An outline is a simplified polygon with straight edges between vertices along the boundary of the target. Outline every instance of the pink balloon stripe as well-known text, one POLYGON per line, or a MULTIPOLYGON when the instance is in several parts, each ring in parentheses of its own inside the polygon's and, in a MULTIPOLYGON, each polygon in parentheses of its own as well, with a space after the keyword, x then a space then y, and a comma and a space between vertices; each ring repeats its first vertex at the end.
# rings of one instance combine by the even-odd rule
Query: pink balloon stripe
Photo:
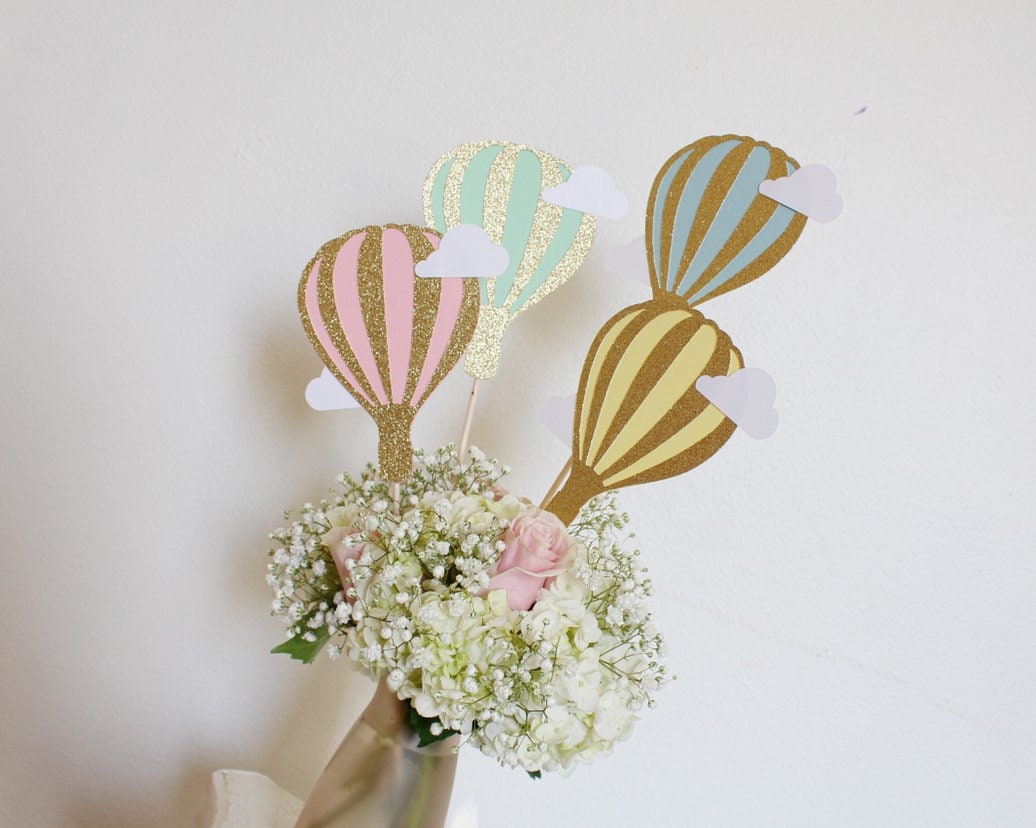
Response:
MULTIPOLYGON (((412 405, 420 400, 442 358, 454 332, 462 304, 464 288, 463 280, 459 278, 441 278, 440 296, 438 310, 426 358, 413 396, 412 405)), ((439 238, 427 233, 424 235, 437 247, 439 242, 439 238)))
POLYGON ((320 314, 318 295, 318 280, 321 261, 318 259, 307 277, 305 297, 308 317, 319 342, 323 347, 333 364, 348 382, 348 389, 353 396, 370 403, 370 400, 347 365, 337 352, 320 314))
POLYGON ((387 405, 388 399, 381 381, 361 309, 358 282, 358 262, 360 246, 367 237, 367 232, 359 232, 349 238, 341 248, 334 263, 333 274, 333 286, 336 308, 341 329, 354 353, 361 369, 370 384, 379 403, 387 405))
POLYGON ((414 320, 414 267, 413 254, 406 236, 400 230, 389 228, 384 231, 382 237, 382 250, 386 337, 388 347, 391 394, 394 403, 403 403, 411 354, 414 320))

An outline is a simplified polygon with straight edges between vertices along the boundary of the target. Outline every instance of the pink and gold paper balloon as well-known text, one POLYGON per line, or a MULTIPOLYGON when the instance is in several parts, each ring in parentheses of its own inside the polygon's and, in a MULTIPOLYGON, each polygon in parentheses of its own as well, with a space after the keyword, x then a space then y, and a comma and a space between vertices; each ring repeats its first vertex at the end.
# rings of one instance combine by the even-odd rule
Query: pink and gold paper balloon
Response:
POLYGON ((479 288, 475 279, 415 277, 414 266, 438 248, 441 236, 431 229, 392 224, 353 230, 324 244, 304 270, 298 289, 299 312, 309 339, 326 366, 374 419, 379 431, 379 463, 383 479, 399 483, 409 478, 412 470, 411 424, 418 409, 459 360, 474 332, 479 312, 479 288))

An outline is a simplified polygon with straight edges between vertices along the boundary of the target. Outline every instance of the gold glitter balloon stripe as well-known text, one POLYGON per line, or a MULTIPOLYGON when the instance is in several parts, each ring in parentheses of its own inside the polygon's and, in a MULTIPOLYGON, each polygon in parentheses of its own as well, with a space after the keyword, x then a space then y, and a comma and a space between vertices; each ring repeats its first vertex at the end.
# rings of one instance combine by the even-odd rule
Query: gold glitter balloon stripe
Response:
POLYGON ((595 236, 596 226, 596 216, 586 213, 569 249, 551 272, 550 276, 534 291, 523 306, 522 310, 532 306, 569 279, 583 263, 590 250, 595 236))
POLYGON ((606 450, 590 465, 599 471, 636 461, 651 447, 642 425, 645 419, 652 416, 655 426, 663 426, 668 418, 693 418, 708 402, 699 395, 689 397, 687 393, 687 377, 699 377, 714 360, 720 340, 719 333, 713 326, 704 323, 699 313, 691 312, 680 318, 667 335, 657 341, 645 358, 636 379, 615 417, 615 423, 605 440, 606 450))
MULTIPOLYGON (((388 348, 385 300, 385 275, 383 265, 383 227, 371 226, 360 248, 357 275, 361 314, 387 403, 393 402, 396 396, 393 392, 388 348)), ((388 229, 396 225, 386 225, 388 229)))
MULTIPOLYGON (((711 228, 733 185, 753 148, 752 144, 744 143, 730 150, 722 160, 707 184, 698 206, 697 212, 686 243, 682 250, 672 252, 678 257, 673 289, 678 288, 683 277, 699 254, 700 248, 708 232, 711 228)), ((675 211, 672 220, 666 224, 675 230, 675 211)), ((691 295, 685 291, 679 291, 684 295, 691 295)), ((668 221, 664 215, 663 221, 668 221)))
MULTIPOLYGON (((486 179, 483 201, 483 212, 482 227, 492 242, 503 245, 506 228, 506 221, 517 159, 523 147, 519 145, 500 143, 503 148, 493 161, 486 179)), ((487 304, 506 308, 506 303, 499 303, 497 295, 497 278, 485 278, 486 291, 488 299, 487 304)), ((508 270, 515 265, 514 261, 509 261, 508 270)))
MULTIPOLYGON (((762 195, 757 194, 744 218, 713 261, 689 290, 682 292, 691 297, 734 259, 733 258, 751 243, 767 222, 781 207, 779 203, 762 195)), ((787 254, 805 227, 806 219, 804 215, 796 213, 783 233, 755 259, 743 267, 737 274, 722 285, 712 290, 696 304, 738 288, 761 276, 787 254)), ((756 142, 755 146, 763 147, 770 152, 771 161, 766 178, 770 180, 788 175, 788 163, 797 170, 798 164, 781 150, 762 142, 756 142)))
MULTIPOLYGON (((678 433, 666 444, 645 456, 638 462, 622 469, 620 474, 607 477, 603 482, 608 489, 657 481, 681 474, 696 467, 715 454, 735 432, 736 425, 716 408, 710 404, 693 420, 685 427, 686 437, 678 433), (656 462, 657 456, 665 456, 680 439, 691 440, 690 446, 685 450, 661 462, 656 462)), ((739 351, 732 347, 726 356, 728 366, 725 372, 710 365, 708 370, 717 372, 710 375, 731 374, 743 367, 739 351)))
POLYGON ((582 373, 580 389, 577 395, 574 421, 576 426, 573 442, 573 456, 578 458, 586 455, 590 430, 590 419, 592 403, 597 391, 597 384, 607 354, 611 352, 614 342, 635 319, 644 312, 642 306, 631 306, 621 311, 605 324, 598 333, 590 347, 582 373))
MULTIPOLYGON (((347 233, 326 243, 321 249, 320 256, 321 260, 317 286, 318 305, 322 323, 332 341, 335 351, 347 366, 370 401, 361 398, 357 401, 370 413, 378 403, 378 397, 355 355, 342 328, 338 317, 333 284, 334 267, 341 249, 348 240, 359 233, 366 233, 367 227, 347 233)), ((335 376, 347 389, 349 384, 326 355, 319 343, 315 342, 318 353, 335 376)), ((315 341, 315 337, 311 337, 311 341, 315 341)))
POLYGON ((437 365, 427 388, 415 405, 419 407, 455 366, 463 355, 471 339, 478 321, 480 304, 479 289, 476 279, 464 278, 463 283, 463 291, 457 320, 447 345, 437 365))
MULTIPOLYGON (((609 445, 604 442, 625 424, 615 422, 617 413, 622 407, 622 402, 631 395, 641 400, 649 389, 644 384, 642 373, 647 358, 659 342, 668 336, 671 343, 675 325, 689 316, 685 311, 664 309, 659 313, 645 314, 640 317, 641 324, 634 338, 624 345, 618 359, 609 365, 610 370, 599 379, 599 387, 604 391, 600 396, 600 408, 587 454, 583 458, 589 467, 598 469, 598 460, 609 445)), ((666 358, 671 361, 675 355, 671 346, 664 347, 666 358)))
POLYGON ((653 219, 656 208, 655 203, 658 197, 662 180, 669 169, 688 150, 693 150, 678 169, 665 194, 661 194, 663 201, 660 239, 661 247, 659 269, 652 281, 656 292, 668 292, 667 285, 673 241, 673 232, 677 210, 685 186, 691 174, 705 153, 723 141, 724 137, 716 136, 701 139, 693 144, 683 148, 673 155, 657 175, 653 185, 646 215, 646 236, 649 245, 649 270, 654 271, 653 257, 650 253, 653 247, 654 236, 653 219))
MULTIPOLYGON (((734 231, 714 258, 702 272, 696 281, 683 293, 688 296, 694 295, 751 243, 780 206, 777 202, 757 194, 734 231)), ((784 153, 757 143, 769 150, 770 158, 767 179, 779 177, 786 168, 784 153)), ((742 277, 750 264, 724 286, 724 292, 746 282, 742 277)), ((710 298, 716 294, 710 293, 710 298)))
POLYGON ((701 320, 702 326, 712 327, 716 335, 714 348, 706 364, 697 366, 686 374, 686 390, 676 403, 658 419, 657 423, 637 440, 631 449, 606 469, 596 463, 594 467, 611 486, 624 485, 629 478, 639 473, 654 475, 653 479, 662 479, 688 471, 708 459, 715 452, 708 450, 710 436, 713 430, 722 427, 726 417, 702 396, 694 386, 701 375, 716 376, 728 373, 730 362, 731 344, 728 336, 707 320, 701 320))
MULTIPOLYGON (((444 280, 436 278, 419 278, 414 275, 413 324, 411 347, 404 398, 407 401, 413 401, 415 391, 426 361, 437 316, 444 280)), ((435 249, 425 234, 429 233, 439 239, 439 234, 432 231, 424 231, 409 224, 398 227, 407 238, 414 264, 426 259, 435 249)))
MULTIPOLYGON (((515 315, 532 303, 526 303, 516 310, 513 306, 515 301, 528 285, 543 259, 545 253, 561 222, 563 208, 557 205, 545 202, 540 195, 537 201, 527 242, 519 265, 509 291, 503 301, 503 306, 515 315)), ((526 148, 521 148, 535 155, 540 169, 540 194, 549 187, 553 187, 563 182, 561 170, 554 158, 548 154, 526 148)), ((513 170, 511 176, 513 184, 513 170)))
POLYGON ((624 310, 610 320, 601 331, 606 334, 601 341, 610 340, 610 345, 601 354, 600 361, 594 352, 592 357, 588 354, 577 397, 589 406, 584 433, 580 442, 584 448, 578 456, 585 461, 594 453, 594 438, 601 426, 601 412, 610 388, 610 380, 617 364, 631 343, 654 316, 645 303, 624 310), (596 374, 591 378, 585 367, 592 361, 597 368, 596 374), (613 325, 622 329, 613 336, 608 336, 607 332, 613 325), (633 309, 629 319, 623 318, 633 309))

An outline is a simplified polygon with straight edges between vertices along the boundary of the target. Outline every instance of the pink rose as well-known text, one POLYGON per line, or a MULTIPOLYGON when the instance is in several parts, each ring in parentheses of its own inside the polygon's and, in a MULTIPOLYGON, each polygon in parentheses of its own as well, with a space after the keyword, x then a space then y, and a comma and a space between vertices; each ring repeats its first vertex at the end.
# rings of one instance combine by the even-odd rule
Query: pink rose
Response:
POLYGON ((333 528, 321 536, 321 540, 329 549, 341 579, 343 595, 348 603, 353 603, 348 594, 348 589, 354 585, 351 575, 346 566, 346 560, 358 560, 365 550, 366 544, 361 543, 350 546, 343 541, 350 536, 357 534, 358 530, 354 527, 339 527, 333 528))
POLYGON ((567 568, 572 541, 564 525, 553 513, 534 508, 516 516, 502 538, 506 545, 497 564, 497 575, 491 579, 486 592, 498 589, 506 589, 510 610, 527 610, 535 604, 538 592, 549 577, 555 576, 567 568))

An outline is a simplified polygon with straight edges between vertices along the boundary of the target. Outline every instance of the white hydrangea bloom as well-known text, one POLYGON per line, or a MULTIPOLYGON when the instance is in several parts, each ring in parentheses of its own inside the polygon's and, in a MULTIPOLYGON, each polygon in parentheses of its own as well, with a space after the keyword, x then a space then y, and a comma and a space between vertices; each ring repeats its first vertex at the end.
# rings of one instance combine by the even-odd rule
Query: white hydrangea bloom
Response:
POLYGON ((270 535, 279 546, 272 550, 267 579, 276 596, 271 612, 284 617, 293 634, 317 648, 326 644, 332 660, 344 654, 373 675, 386 674, 391 688, 438 728, 460 731, 468 742, 507 765, 566 773, 611 751, 615 743, 628 736, 639 711, 667 679, 660 658, 664 645, 643 602, 652 590, 646 571, 621 534, 627 522, 609 495, 588 504, 572 530, 574 547, 570 567, 545 583, 529 611, 510 610, 504 589, 486 593, 510 523, 522 512, 536 508, 497 488, 500 470, 480 452, 472 451, 472 463, 459 470, 450 448, 429 457, 418 457, 413 479, 402 487, 402 515, 390 508, 387 487, 369 472, 358 482, 343 474, 344 491, 335 501, 306 505, 301 520, 270 535), (345 583, 320 536, 337 527, 356 531, 347 542, 365 545, 359 561, 347 561, 345 583))

